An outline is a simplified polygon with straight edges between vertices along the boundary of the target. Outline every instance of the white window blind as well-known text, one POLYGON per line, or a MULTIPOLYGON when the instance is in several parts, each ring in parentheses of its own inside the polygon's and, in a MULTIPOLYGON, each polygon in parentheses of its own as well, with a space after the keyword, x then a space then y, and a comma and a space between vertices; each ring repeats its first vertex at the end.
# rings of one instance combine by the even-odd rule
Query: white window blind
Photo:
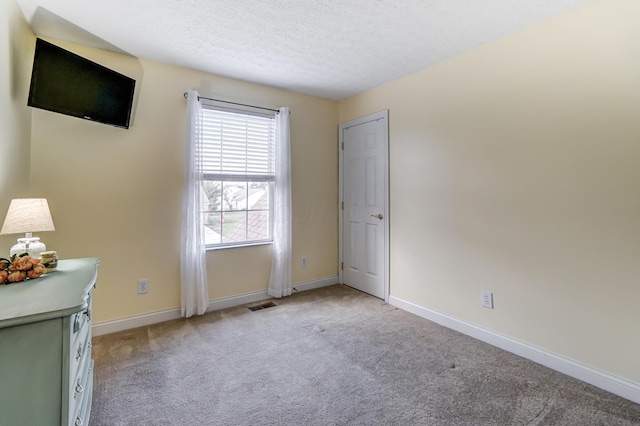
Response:
POLYGON ((203 112, 202 132, 205 143, 202 154, 204 161, 205 179, 230 180, 269 181, 274 180, 275 166, 274 153, 275 121, 273 117, 217 109, 205 108, 203 112))
POLYGON ((201 130, 203 143, 199 153, 203 161, 204 180, 203 185, 204 198, 202 206, 203 220, 205 227, 205 242, 208 247, 220 248, 272 242, 273 216, 273 194, 275 182, 275 117, 234 110, 222 109, 204 106, 202 110, 201 130))

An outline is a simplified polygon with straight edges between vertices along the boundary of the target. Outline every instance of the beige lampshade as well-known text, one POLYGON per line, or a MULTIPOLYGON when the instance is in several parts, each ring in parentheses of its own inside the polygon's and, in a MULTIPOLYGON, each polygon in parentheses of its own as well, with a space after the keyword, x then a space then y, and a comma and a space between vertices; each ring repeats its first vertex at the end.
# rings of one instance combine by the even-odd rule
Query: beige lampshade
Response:
POLYGON ((8 234, 25 233, 49 231, 54 231, 55 229, 50 212, 47 200, 43 198, 27 198, 23 199, 12 199, 3 225, 0 234, 8 234))

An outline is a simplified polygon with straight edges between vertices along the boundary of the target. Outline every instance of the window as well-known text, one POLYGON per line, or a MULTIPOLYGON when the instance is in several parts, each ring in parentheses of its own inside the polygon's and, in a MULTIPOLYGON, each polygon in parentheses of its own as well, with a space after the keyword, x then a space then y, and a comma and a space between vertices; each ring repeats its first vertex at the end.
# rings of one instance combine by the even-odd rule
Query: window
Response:
POLYGON ((205 242, 208 247, 222 247, 248 245, 272 241, 272 204, 275 176, 274 146, 275 142, 275 121, 273 116, 258 115, 241 111, 219 109, 203 105, 202 124, 203 147, 202 155, 204 172, 202 209, 205 228, 205 242))

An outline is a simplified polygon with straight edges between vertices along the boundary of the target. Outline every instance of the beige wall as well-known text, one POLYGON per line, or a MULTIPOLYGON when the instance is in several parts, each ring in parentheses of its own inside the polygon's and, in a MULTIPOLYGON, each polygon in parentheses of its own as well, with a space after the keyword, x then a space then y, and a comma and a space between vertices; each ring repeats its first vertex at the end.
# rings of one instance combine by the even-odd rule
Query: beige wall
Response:
POLYGON ((640 384, 638 323, 640 319, 640 98, 640 3, 633 0, 597 1, 424 70, 339 103, 341 122, 388 108, 390 116, 390 275, 391 294, 416 304, 484 327, 640 384), (480 307, 480 290, 494 291, 495 310, 480 307))
MULTIPOLYGON (((294 223, 293 236, 293 282, 298 283, 337 275, 337 103, 287 91, 249 83, 62 42, 54 41, 59 45, 127 75, 137 80, 135 112, 130 129, 125 130, 40 110, 33 109, 31 189, 48 196, 57 230, 43 238, 50 249, 58 250, 60 258, 98 256, 102 260, 94 303, 97 322, 179 307, 179 257, 186 105, 183 93, 190 88, 198 90, 202 95, 268 107, 290 106, 292 112, 291 123, 294 223), (148 295, 136 295, 136 283, 139 278, 149 278, 148 295), (299 268, 299 257, 308 256, 308 268, 299 268)), ((208 251, 209 296, 213 299, 266 290, 271 266, 271 246, 208 251)))
MULTIPOLYGON (((3 221, 11 199, 30 196, 29 189, 29 171, 31 111, 27 106, 27 97, 29 88, 32 54, 35 38, 14 1, 9 0, 0 2, 0 158, 3 162, 0 166, 0 220, 3 221)), ((0 246, 7 250, 0 250, 0 257, 6 257, 10 248, 16 241, 18 235, 0 236, 0 246)))

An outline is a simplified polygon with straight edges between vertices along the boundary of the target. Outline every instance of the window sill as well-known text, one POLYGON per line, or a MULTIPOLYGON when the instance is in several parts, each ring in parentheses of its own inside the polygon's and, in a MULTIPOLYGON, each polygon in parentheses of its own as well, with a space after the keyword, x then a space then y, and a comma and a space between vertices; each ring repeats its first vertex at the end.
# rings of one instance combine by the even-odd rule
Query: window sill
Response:
POLYGON ((237 244, 230 245, 208 246, 206 247, 206 251, 213 251, 229 249, 241 248, 258 246, 267 245, 271 245, 274 243, 271 241, 262 241, 260 242, 252 242, 237 244))

